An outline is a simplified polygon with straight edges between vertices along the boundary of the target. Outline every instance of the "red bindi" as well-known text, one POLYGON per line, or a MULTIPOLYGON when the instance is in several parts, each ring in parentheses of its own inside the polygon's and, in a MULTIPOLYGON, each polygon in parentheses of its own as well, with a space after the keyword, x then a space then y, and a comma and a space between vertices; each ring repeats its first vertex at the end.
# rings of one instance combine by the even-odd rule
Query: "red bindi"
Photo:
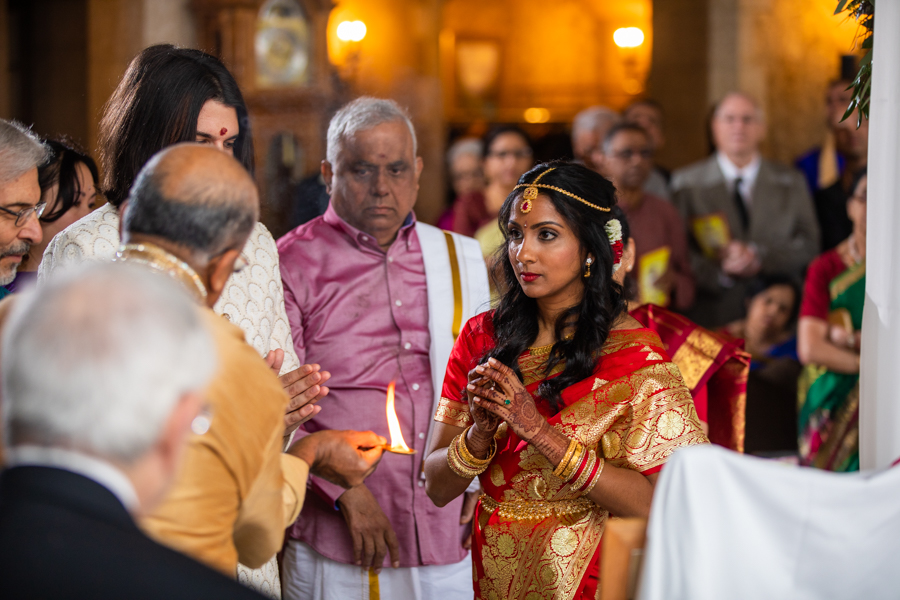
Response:
POLYGON ((227 128, 223 127, 220 131, 220 136, 224 136, 227 132, 227 128))

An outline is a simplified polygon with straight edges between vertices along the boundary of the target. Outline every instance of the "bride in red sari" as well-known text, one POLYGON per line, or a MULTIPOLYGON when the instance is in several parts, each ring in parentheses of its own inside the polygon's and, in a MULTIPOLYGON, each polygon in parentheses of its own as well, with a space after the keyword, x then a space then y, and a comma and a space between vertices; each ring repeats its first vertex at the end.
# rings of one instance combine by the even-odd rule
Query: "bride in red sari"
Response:
POLYGON ((462 494, 477 475, 484 491, 477 507, 472 531, 475 597, 488 600, 594 598, 597 592, 600 543, 608 516, 648 516, 657 474, 676 447, 706 442, 689 392, 657 335, 627 315, 622 288, 612 278, 622 256, 621 228, 609 212, 615 201, 615 189, 606 179, 581 165, 551 162, 528 171, 501 208, 500 221, 506 241, 500 253, 503 295, 497 309, 472 318, 460 333, 448 363, 433 442, 425 466, 427 493, 438 506, 462 494))

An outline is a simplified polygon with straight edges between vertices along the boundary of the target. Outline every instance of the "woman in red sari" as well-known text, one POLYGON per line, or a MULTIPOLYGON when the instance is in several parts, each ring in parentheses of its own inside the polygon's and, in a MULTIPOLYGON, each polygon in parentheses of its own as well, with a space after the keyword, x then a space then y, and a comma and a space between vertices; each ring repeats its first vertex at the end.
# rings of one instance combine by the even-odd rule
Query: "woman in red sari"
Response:
POLYGON ((621 228, 608 212, 615 203, 615 190, 607 180, 580 165, 551 162, 528 171, 501 208, 500 221, 506 241, 501 254, 504 293, 496 310, 471 318, 459 336, 448 365, 432 448, 425 465, 427 493, 440 506, 463 493, 477 475, 484 491, 476 510, 473 535, 474 589, 477 599, 553 599, 594 598, 597 590, 600 541, 609 515, 647 517, 657 474, 675 447, 706 442, 690 394, 656 334, 627 315, 622 288, 611 279, 622 255, 621 228))

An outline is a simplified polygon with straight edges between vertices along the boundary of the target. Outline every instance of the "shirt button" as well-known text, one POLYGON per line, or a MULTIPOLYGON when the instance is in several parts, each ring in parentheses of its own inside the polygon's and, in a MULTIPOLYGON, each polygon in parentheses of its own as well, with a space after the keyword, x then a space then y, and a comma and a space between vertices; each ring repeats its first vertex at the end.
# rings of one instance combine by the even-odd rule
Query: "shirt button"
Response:
POLYGON ((420 439, 424 439, 425 438, 425 434, 421 432, 418 434, 418 438, 420 439))
POLYGON ((362 235, 360 239, 363 241, 368 241, 368 236, 364 235, 362 235))
POLYGON ((418 483, 419 488, 420 487, 424 487, 424 482, 420 480, 418 483))
POLYGON ((412 343, 408 342, 404 344, 404 349, 410 350, 409 349, 411 348, 411 344, 412 343))
POLYGON ((395 301, 395 305, 399 307, 402 306, 402 301, 398 299, 398 300, 395 301))
POLYGON ((414 391, 418 391, 420 387, 419 384, 415 383, 411 386, 414 391))
POLYGON ((390 264, 391 263, 394 261, 393 257, 388 257, 387 260, 390 264))

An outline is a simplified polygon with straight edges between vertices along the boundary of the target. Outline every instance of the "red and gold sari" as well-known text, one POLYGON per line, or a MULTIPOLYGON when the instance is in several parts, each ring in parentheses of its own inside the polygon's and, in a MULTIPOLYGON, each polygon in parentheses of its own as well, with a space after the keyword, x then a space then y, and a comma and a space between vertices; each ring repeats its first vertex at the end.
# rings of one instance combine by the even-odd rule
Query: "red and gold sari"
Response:
POLYGON ((658 334, 666 351, 680 370, 685 383, 692 395, 699 418, 708 425, 708 435, 711 442, 739 452, 744 451, 747 381, 750 368, 750 355, 743 350, 743 342, 727 335, 708 330, 680 315, 661 307, 649 304, 641 306, 630 312, 631 316, 645 326, 658 334))
MULTIPOLYGON (((579 497, 566 482, 553 475, 554 467, 537 449, 521 439, 503 423, 496 435, 498 450, 491 464, 480 477, 484 493, 477 508, 473 536, 474 587, 476 598, 488 600, 527 599, 565 600, 596 597, 599 551, 608 512, 585 497, 579 497)), ((537 396, 537 388, 544 379, 558 375, 565 366, 559 365, 549 374, 543 373, 548 351, 525 351, 518 362, 524 383, 550 425, 603 455, 609 463, 648 475, 659 471, 672 451, 678 447, 708 442, 699 425, 693 402, 677 368, 668 359, 658 336, 647 328, 611 331, 592 376, 562 391, 563 410, 552 415, 549 403, 537 396)), ((468 373, 494 345, 490 312, 471 319, 461 333, 451 355, 435 420, 462 428, 472 424, 464 394, 468 373)))

